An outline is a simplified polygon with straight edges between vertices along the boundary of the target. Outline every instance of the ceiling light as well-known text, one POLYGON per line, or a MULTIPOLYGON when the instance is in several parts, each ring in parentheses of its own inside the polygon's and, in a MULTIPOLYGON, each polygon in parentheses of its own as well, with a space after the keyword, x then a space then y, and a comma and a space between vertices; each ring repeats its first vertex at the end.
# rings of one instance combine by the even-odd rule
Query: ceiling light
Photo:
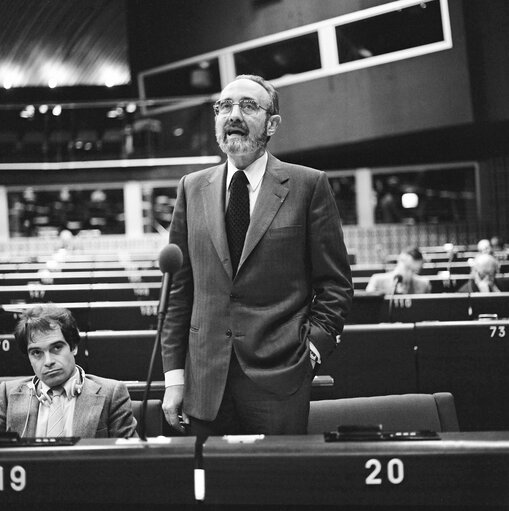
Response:
POLYGON ((415 208, 418 206, 419 202, 419 198, 417 194, 412 192, 408 192, 410 193, 404 193, 401 198, 401 201, 403 208, 408 209, 415 208))

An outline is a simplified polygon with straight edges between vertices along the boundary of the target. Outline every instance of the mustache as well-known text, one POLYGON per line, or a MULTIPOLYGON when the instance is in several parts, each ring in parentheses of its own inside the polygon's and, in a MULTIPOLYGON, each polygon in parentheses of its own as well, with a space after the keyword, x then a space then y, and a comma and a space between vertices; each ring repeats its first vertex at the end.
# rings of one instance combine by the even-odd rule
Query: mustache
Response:
POLYGON ((247 126, 244 122, 240 121, 228 121, 223 127, 223 132, 234 129, 239 129, 246 133, 247 135, 249 132, 249 130, 247 126))

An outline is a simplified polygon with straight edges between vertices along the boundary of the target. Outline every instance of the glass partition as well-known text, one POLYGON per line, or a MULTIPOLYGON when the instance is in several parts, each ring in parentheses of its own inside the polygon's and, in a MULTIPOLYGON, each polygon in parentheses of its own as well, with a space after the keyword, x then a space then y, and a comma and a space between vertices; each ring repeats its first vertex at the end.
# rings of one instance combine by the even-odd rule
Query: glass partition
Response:
POLYGON ((364 59, 439 42, 444 40, 440 4, 439 0, 433 0, 427 3, 422 3, 353 22, 340 25, 336 27, 336 35, 339 58, 340 63, 364 59))
POLYGON ((125 229, 123 188, 105 189, 99 187, 86 189, 64 185, 60 190, 28 187, 21 191, 8 191, 9 225, 10 237, 55 236, 64 230, 70 231, 73 235, 86 233, 109 234, 125 234, 125 229))
POLYGON ((297 74, 321 68, 318 34, 314 32, 309 34, 261 46, 233 54, 237 74, 257 74, 269 80, 277 79, 283 76, 297 74))
POLYGON ((395 169, 391 172, 377 173, 373 170, 373 190, 376 198, 375 215, 375 223, 405 223, 409 224, 420 223, 435 224, 449 222, 477 222, 477 214, 476 167, 467 165, 463 167, 452 168, 448 167, 407 171, 395 169))

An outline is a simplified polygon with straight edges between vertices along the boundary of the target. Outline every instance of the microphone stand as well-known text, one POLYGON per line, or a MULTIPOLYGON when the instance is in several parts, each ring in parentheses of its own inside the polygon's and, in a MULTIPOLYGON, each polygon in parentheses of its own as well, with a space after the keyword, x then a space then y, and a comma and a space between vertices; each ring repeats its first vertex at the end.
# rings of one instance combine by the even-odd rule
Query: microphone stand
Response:
POLYGON ((389 303, 388 318, 388 322, 391 323, 392 321, 393 306, 395 294, 396 294, 397 287, 400 282, 402 282, 402 276, 397 274, 394 278, 394 284, 390 298, 389 303))
POLYGON ((146 412, 149 393, 153 375, 153 370, 157 353, 160 346, 163 325, 166 314, 166 308, 168 292, 171 286, 171 273, 164 273, 162 282, 158 313, 157 330, 150 361, 148 371, 141 409, 139 435, 142 440, 146 441, 146 412))
POLYGON ((449 251, 449 255, 447 263, 448 281, 448 285, 450 293, 452 290, 452 282, 451 271, 452 263, 454 259, 455 255, 454 246, 452 243, 448 245, 449 251))

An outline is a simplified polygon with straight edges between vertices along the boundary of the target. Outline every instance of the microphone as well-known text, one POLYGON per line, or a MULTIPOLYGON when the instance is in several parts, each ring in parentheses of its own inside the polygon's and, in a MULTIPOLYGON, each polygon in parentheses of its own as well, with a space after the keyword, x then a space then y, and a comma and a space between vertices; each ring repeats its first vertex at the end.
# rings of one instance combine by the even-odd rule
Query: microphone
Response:
POLYGON ((452 289, 451 267, 453 261, 455 257, 455 248, 453 243, 447 243, 443 246, 449 253, 447 264, 446 268, 447 268, 448 283, 448 287, 452 289))
POLYGON ((396 293, 397 287, 403 280, 403 279, 402 275, 398 274, 397 273, 394 277, 393 282, 393 286, 391 294, 389 301, 388 320, 388 322, 392 322, 393 305, 394 301, 394 297, 396 293))
POLYGON ((146 441, 146 411, 152 376, 156 355, 159 348, 163 325, 166 313, 173 274, 179 270, 183 262, 183 255, 181 250, 176 244, 167 244, 161 251, 159 257, 159 268, 163 274, 161 290, 158 309, 158 316, 157 331, 154 343, 148 371, 145 389, 141 409, 139 435, 142 440, 146 441))
POLYGON ((161 250, 158 261, 159 261, 159 268, 163 274, 163 277, 158 310, 158 322, 165 317, 168 302, 169 292, 171 285, 171 276, 182 266, 183 258, 182 252, 178 246, 174 244, 168 244, 161 250))

